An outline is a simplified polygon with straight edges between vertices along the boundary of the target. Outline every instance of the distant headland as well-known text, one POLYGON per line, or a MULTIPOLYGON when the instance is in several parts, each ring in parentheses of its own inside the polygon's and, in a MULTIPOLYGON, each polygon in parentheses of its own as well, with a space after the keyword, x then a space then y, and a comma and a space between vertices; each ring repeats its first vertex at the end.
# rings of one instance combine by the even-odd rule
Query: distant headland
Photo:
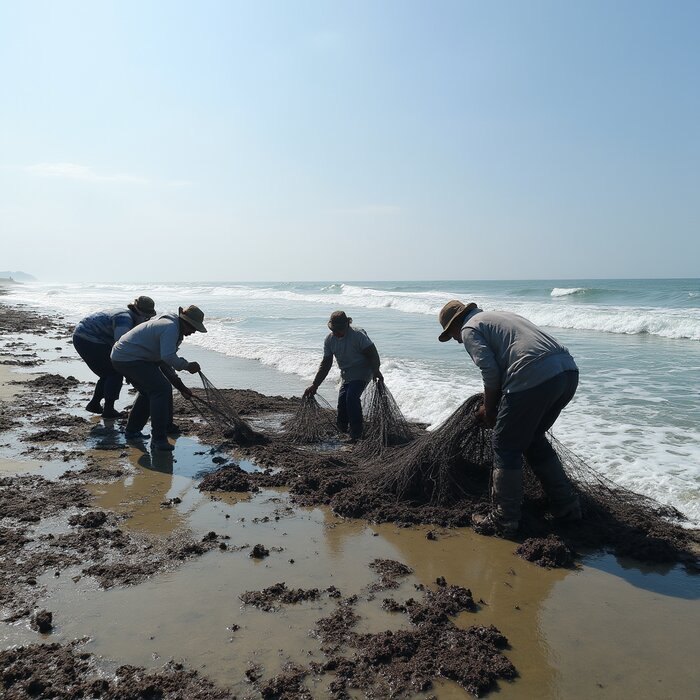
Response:
POLYGON ((0 284, 6 284, 19 283, 31 281, 36 281, 36 279, 33 275, 20 271, 0 271, 0 284))

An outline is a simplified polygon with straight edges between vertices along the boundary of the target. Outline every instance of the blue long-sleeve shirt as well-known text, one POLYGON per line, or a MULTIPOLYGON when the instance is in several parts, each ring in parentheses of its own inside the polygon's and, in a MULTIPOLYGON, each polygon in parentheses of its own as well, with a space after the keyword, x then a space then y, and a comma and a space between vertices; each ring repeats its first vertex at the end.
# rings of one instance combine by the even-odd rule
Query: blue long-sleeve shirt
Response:
POLYGON ((484 311, 478 308, 466 315, 461 331, 462 341, 466 350, 481 371, 485 389, 499 389, 504 393, 513 393, 534 387, 564 371, 578 369, 576 364, 568 349, 527 319, 509 312, 484 311))
POLYGON ((139 361, 154 362, 164 362, 176 370, 185 370, 189 363, 186 359, 178 356, 177 352, 183 339, 180 330, 180 322, 178 314, 172 313, 162 315, 137 326, 125 334, 115 344, 112 350, 111 357, 112 361, 125 362, 139 361))
POLYGON ((140 319, 129 310, 123 309, 102 310, 89 315, 81 320, 75 327, 74 334, 93 343, 111 346, 136 325, 140 319))

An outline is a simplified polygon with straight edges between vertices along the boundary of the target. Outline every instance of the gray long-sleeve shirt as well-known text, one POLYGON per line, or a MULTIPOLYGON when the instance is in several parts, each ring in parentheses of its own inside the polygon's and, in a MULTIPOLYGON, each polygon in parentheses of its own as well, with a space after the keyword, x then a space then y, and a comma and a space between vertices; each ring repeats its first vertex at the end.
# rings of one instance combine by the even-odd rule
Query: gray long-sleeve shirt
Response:
POLYGON ((187 360, 177 355, 177 351, 182 341, 179 318, 177 314, 164 314, 137 326, 125 334, 115 343, 111 355, 112 361, 125 362, 137 361, 158 362, 164 362, 177 370, 183 370, 189 364, 187 360))
POLYGON ((579 369, 567 348, 526 319, 510 312, 483 311, 477 308, 466 316, 461 329, 462 341, 466 350, 481 371, 485 389, 498 389, 505 393, 514 393, 534 387, 564 371, 579 369))

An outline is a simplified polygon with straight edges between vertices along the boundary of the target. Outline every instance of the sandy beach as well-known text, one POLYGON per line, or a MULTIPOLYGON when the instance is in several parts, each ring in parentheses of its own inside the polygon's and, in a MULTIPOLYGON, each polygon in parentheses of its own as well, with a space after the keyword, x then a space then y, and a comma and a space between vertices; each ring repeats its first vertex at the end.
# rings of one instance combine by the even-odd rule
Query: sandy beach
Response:
MULTIPOLYGON (((151 453, 147 448, 124 444, 121 420, 107 421, 83 411, 94 378, 72 350, 66 321, 0 305, 0 637, 5 697, 76 697, 77 690, 98 697, 152 697, 154 687, 165 698, 303 698, 352 697, 461 698, 497 692, 501 698, 693 698, 700 682, 696 661, 700 588, 692 557, 662 565, 615 556, 606 549, 576 549, 571 566, 547 569, 515 555, 516 543, 478 535, 447 513, 433 521, 423 512, 410 523, 402 516, 340 517, 337 495, 347 488, 344 471, 352 464, 351 448, 333 443, 326 452, 296 449, 273 437, 297 405, 295 397, 267 395, 274 387, 240 386, 230 395, 252 426, 273 436, 271 446, 242 449, 226 443, 181 399, 176 400, 177 421, 185 428, 172 454, 151 453), (221 490, 221 473, 237 478, 237 490, 221 490), (329 451, 338 465, 329 469, 329 451)), ((211 351, 194 347, 191 359, 216 364, 214 376, 224 378, 227 373, 211 351)), ((131 399, 125 386, 120 407, 131 399)))

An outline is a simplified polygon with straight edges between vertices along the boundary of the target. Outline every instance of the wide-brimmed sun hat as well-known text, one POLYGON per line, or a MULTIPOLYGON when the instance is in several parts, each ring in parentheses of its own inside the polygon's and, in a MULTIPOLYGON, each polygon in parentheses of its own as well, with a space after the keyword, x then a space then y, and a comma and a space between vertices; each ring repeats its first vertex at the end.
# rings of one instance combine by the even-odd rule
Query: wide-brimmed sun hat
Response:
POLYGON ((198 306, 194 305, 190 305, 185 309, 179 308, 179 317, 198 331, 204 333, 208 332, 203 324, 204 314, 198 306))
POLYGON ((147 296, 143 295, 136 298, 128 307, 129 308, 140 315, 148 318, 153 318, 156 314, 154 300, 147 296))
POLYGON ((327 325, 330 330, 334 332, 337 331, 344 331, 352 321, 352 318, 347 316, 344 311, 334 311, 331 315, 327 325))
POLYGON ((453 322, 461 316, 478 307, 474 302, 467 305, 458 300, 451 300, 445 304, 439 313, 438 318, 444 332, 438 336, 439 342, 445 342, 451 339, 452 335, 449 330, 453 322))

